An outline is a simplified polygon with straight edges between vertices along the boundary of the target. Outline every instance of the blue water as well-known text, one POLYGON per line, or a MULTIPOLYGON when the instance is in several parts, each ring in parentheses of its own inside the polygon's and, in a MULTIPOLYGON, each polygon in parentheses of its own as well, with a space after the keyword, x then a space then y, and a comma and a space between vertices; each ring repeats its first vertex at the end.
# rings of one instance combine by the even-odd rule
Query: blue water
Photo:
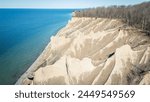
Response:
POLYGON ((66 25, 68 21, 71 17, 71 14, 73 10, 62 10, 42 9, 0 9, 0 84, 14 84, 17 80, 31 65, 41 53, 49 42, 51 36, 56 34, 58 30, 59 30, 66 25))

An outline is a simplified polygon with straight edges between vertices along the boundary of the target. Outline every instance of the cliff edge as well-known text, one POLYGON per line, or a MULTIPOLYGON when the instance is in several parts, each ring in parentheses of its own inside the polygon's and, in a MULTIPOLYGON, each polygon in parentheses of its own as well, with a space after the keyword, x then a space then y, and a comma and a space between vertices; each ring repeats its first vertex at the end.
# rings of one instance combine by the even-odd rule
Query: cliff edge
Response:
POLYGON ((43 52, 39 57, 28 70, 27 72, 23 74, 16 84, 41 85, 58 85, 62 84, 81 85, 85 84, 88 85, 127 85, 150 84, 150 38, 146 34, 139 30, 135 28, 129 26, 124 23, 119 19, 109 19, 101 18, 73 17, 64 28, 59 31, 56 36, 51 36, 51 42, 47 46, 43 52))

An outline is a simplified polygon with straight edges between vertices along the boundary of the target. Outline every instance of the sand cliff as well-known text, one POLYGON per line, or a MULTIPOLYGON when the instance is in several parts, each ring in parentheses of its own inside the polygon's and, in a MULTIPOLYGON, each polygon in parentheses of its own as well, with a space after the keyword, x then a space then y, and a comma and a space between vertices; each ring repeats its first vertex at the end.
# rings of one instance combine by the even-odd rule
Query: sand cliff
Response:
POLYGON ((134 84, 150 84, 150 38, 139 30, 128 26, 120 20, 116 19, 92 18, 79 18, 73 17, 71 21, 69 21, 67 25, 54 36, 51 37, 51 40, 43 52, 39 57, 28 70, 27 72, 23 74, 16 84, 31 84, 35 85, 39 84, 46 85, 52 84, 56 85, 65 84, 77 85, 78 84, 83 85, 81 84, 100 85, 110 85, 114 84, 116 85, 121 84, 125 85, 134 84))

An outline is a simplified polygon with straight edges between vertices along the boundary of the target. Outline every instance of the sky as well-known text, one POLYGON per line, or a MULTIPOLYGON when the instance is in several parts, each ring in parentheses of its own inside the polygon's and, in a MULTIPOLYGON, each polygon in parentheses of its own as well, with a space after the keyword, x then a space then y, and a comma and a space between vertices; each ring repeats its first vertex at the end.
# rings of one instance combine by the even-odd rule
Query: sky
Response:
POLYGON ((119 5, 131 5, 141 3, 141 2, 150 1, 150 0, 0 0, 0 8, 89 8, 102 6, 119 5))

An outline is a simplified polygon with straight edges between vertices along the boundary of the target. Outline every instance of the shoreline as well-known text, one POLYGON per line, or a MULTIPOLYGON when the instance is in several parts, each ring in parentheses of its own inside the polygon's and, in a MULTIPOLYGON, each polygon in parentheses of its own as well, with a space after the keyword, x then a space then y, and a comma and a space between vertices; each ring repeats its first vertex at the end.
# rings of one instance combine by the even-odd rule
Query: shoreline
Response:
MULTIPOLYGON (((19 78, 16 82, 15 85, 21 85, 24 79, 26 78, 30 75, 32 75, 32 73, 36 71, 38 68, 38 66, 42 65, 46 59, 44 56, 45 56, 45 54, 49 52, 51 44, 51 41, 52 40, 50 40, 42 52, 32 64, 19 78)), ((52 38, 51 37, 56 36, 57 36, 57 35, 59 32, 60 31, 69 24, 67 23, 66 25, 62 27, 58 30, 57 30, 55 34, 51 36, 50 39, 52 38)), ((68 22, 70 21, 69 19, 68 22)), ((71 18, 72 20, 72 17, 71 18)))
POLYGON ((42 64, 44 60, 44 58, 43 57, 46 52, 47 51, 49 51, 47 49, 49 48, 50 44, 49 42, 43 51, 39 56, 27 70, 27 71, 22 74, 15 84, 16 85, 20 85, 22 82, 24 78, 25 80, 25 78, 39 68, 37 68, 37 67, 42 64), (42 59, 43 61, 41 61, 42 59))

